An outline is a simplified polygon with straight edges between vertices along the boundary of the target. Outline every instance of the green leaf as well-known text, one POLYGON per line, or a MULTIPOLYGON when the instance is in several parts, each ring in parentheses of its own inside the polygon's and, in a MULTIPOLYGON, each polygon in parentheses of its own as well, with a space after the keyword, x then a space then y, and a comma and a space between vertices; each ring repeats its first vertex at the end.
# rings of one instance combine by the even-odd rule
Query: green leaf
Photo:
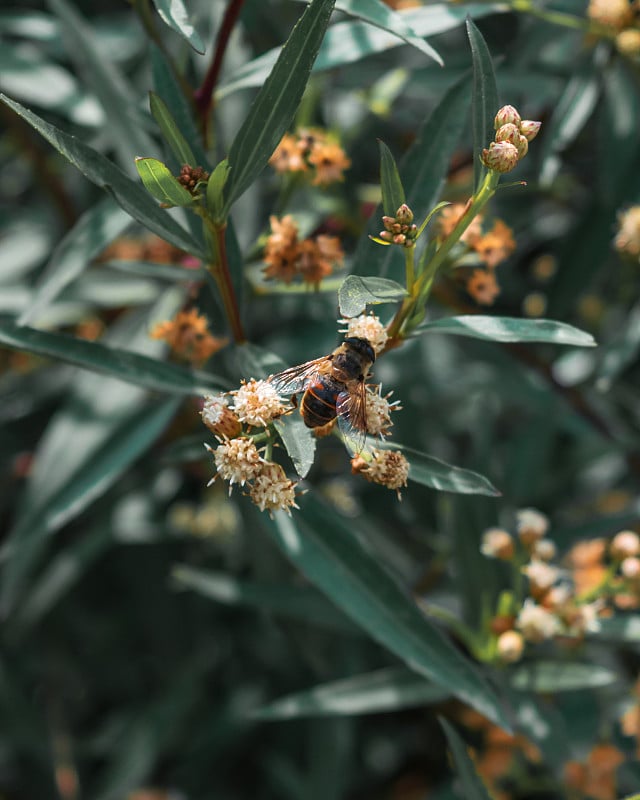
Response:
POLYGON ((511 674, 510 683, 515 689, 546 693, 552 693, 596 688, 610 685, 618 680, 617 675, 610 670, 595 664, 572 662, 550 661, 539 661, 521 665, 515 668, 511 674))
POLYGON ((338 294, 340 313, 344 316, 349 318, 354 317, 365 311, 368 304, 379 304, 399 301, 408 295, 406 289, 398 283, 388 279, 373 277, 362 277, 350 274, 344 281, 341 286, 338 294))
POLYGON ((376 447, 385 449, 400 450, 410 463, 409 479, 439 491, 444 491, 462 494, 475 494, 496 497, 502 495, 491 483, 487 478, 476 472, 451 465, 441 460, 412 449, 396 442, 377 442, 376 447))
POLYGON ((194 198, 186 188, 181 185, 165 164, 156 159, 147 157, 140 157, 135 159, 135 164, 139 175, 145 187, 150 194, 163 204, 185 207, 193 204, 194 198))
POLYGON ((565 323, 543 319, 525 319, 506 317, 496 317, 477 315, 465 315, 463 316, 449 317, 420 325, 415 333, 441 333, 501 342, 540 342, 587 347, 595 346, 596 342, 590 334, 565 323))
MULTIPOLYGON (((448 172, 452 155, 458 146, 460 136, 467 127, 469 93, 468 80, 462 80, 449 89, 423 125, 414 144, 405 154, 399 165, 399 172, 406 195, 406 201, 416 217, 420 217, 436 205, 448 172)), ((366 232, 359 241, 351 272, 357 275, 376 273, 383 276, 389 273, 396 258, 400 269, 404 269, 398 247, 383 248, 372 244, 368 236, 377 234, 380 230, 380 222, 383 211, 381 204, 374 212, 368 224, 366 232)))
POLYGON ((308 495, 300 499, 301 511, 296 513, 295 521, 283 512, 277 512, 274 524, 263 518, 265 525, 290 560, 340 608, 376 641, 397 655, 413 670, 441 685, 500 725, 508 727, 498 700, 475 666, 421 613, 412 599, 394 580, 371 551, 354 534, 354 524, 345 521, 313 497, 308 495))
POLYGON ((165 104, 178 130, 185 139, 190 150, 195 157, 192 166, 201 166, 208 169, 210 163, 206 153, 201 143, 200 135, 194 120, 193 112, 176 78, 171 66, 162 52, 155 44, 151 42, 150 47, 152 75, 156 94, 165 104))
POLYGON ((63 37, 68 41, 67 53, 76 66, 78 72, 88 84, 102 105, 108 122, 104 127, 105 134, 110 140, 120 157, 121 166, 126 170, 131 169, 133 157, 152 150, 152 141, 145 131, 147 120, 140 112, 138 100, 112 60, 103 56, 93 29, 67 0, 48 0, 49 6, 60 20, 63 37))
POLYGON ((223 159, 215 168, 211 174, 208 181, 206 198, 208 210, 215 221, 220 222, 224 220, 223 212, 224 206, 224 188, 228 180, 230 167, 227 159, 223 159))
POLYGON ((392 712, 402 709, 418 707, 445 700, 452 694, 449 690, 429 681, 414 671, 401 665, 378 670, 319 685, 309 690, 289 695, 251 713, 251 717, 265 720, 288 719, 315 716, 348 716, 392 712))
POLYGON ((149 96, 150 110, 161 131, 164 138, 176 159, 181 166, 187 164, 194 167, 197 166, 196 159, 190 146, 186 139, 183 135, 177 123, 163 99, 154 92, 150 92, 149 96))
POLYGON ((177 563, 172 569, 171 576, 173 585, 178 589, 190 589, 201 595, 224 605, 250 608, 321 626, 352 633, 357 630, 352 623, 314 588, 287 584, 261 583, 237 579, 225 573, 203 570, 177 563))
POLYGON ((335 0, 313 0, 294 28, 283 48, 273 69, 262 87, 230 148, 229 161, 231 170, 224 213, 225 218, 232 204, 249 186, 266 166, 269 159, 292 122, 300 102, 332 12, 335 0))
POLYGON ((438 719, 445 732, 461 784, 465 800, 491 800, 491 795, 478 774, 474 762, 470 756, 466 745, 454 727, 444 718, 438 719))
POLYGON ((436 50, 422 39, 405 20, 406 15, 397 13, 379 0, 337 0, 336 9, 363 20, 403 40, 434 60, 440 65, 444 67, 444 62, 436 50))
POLYGON ((614 340, 607 345, 603 352, 600 365, 597 374, 597 388, 602 391, 608 391, 613 383, 623 371, 635 361, 640 350, 640 304, 636 304, 629 312, 614 340))
POLYGON ((598 620, 598 629, 589 633, 589 638, 615 642, 640 643, 640 615, 634 614, 622 615, 609 618, 602 618, 598 620))
POLYGON ((226 388, 226 381, 208 373, 194 371, 126 350, 113 348, 101 343, 82 340, 69 335, 43 331, 24 326, 20 326, 11 321, 0 319, 0 344, 12 349, 23 350, 42 356, 54 358, 96 372, 106 374, 128 383, 169 394, 186 395, 199 395, 226 388))
POLYGON ((395 217, 396 213, 399 208, 405 201, 405 194, 395 161, 391 152, 384 142, 379 140, 380 156, 380 174, 381 182, 382 202, 385 215, 395 217))
POLYGON ((282 417, 273 424, 281 438, 286 450, 292 461, 298 475, 302 478, 306 477, 314 462, 316 443, 316 438, 311 430, 305 424, 299 413, 293 413, 282 417))
POLYGON ((0 100, 12 109, 35 129, 90 180, 113 196, 117 203, 132 217, 153 232, 178 248, 204 259, 205 255, 195 241, 167 212, 162 210, 139 183, 131 180, 117 167, 102 155, 74 137, 65 133, 46 122, 18 103, 0 94, 0 100))
POLYGON ((474 188, 478 187, 481 181, 484 168, 479 158, 483 148, 487 148, 495 136, 494 119, 499 107, 499 102, 495 76, 491 57, 485 41, 479 30, 471 19, 467 19, 466 26, 471 48, 473 67, 472 118, 473 125, 474 181, 474 188))
POLYGON ((152 0, 161 19, 171 28, 187 41, 192 48, 197 52, 201 54, 205 54, 205 46, 199 34, 190 19, 186 8, 182 0, 152 0))
POLYGON ((33 297, 18 322, 22 326, 37 319, 44 309, 52 303, 64 288, 80 275, 92 259, 96 256, 131 223, 131 218, 108 196, 85 212, 57 246, 38 281, 33 297))

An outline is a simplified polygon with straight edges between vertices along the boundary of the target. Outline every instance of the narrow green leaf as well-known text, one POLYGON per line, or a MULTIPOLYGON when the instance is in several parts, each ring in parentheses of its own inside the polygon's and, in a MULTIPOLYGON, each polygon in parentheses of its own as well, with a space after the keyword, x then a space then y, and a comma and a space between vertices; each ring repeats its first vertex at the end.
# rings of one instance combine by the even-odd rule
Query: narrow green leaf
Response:
POLYGON ((597 374, 597 386, 600 391, 608 391, 612 384, 621 373, 636 360, 640 347, 640 304, 636 304, 629 312, 626 319, 622 324, 622 328, 612 342, 605 347, 597 374))
MULTIPOLYGON (((467 127, 469 92, 468 80, 463 79, 449 89, 424 123, 413 146, 406 152, 399 165, 399 173, 405 190, 407 203, 417 218, 429 212, 437 203, 449 169, 451 157, 457 147, 461 134, 467 127)), ((394 247, 383 248, 372 243, 367 236, 376 234, 381 230, 380 223, 383 211, 381 204, 375 210, 357 247, 352 272, 357 275, 376 273, 383 277, 391 271, 394 260, 400 269, 404 269, 400 248, 394 247)))
POLYGON ((221 222, 224 220, 223 212, 224 206, 224 188, 228 179, 230 167, 227 159, 223 159, 216 167, 211 174, 208 181, 206 198, 208 210, 216 221, 221 222))
POLYGON ((134 156, 151 151, 153 144, 145 129, 147 119, 141 114, 138 100, 112 60, 103 57, 93 29, 68 0, 48 0, 48 4, 60 21, 63 37, 68 41, 67 53, 76 66, 78 74, 82 76, 103 106, 108 122, 103 128, 120 157, 121 166, 126 170, 130 170, 134 156))
POLYGON ((208 169, 210 163, 201 142, 201 138, 194 120, 193 111, 186 98, 166 57, 154 43, 150 43, 151 65, 154 86, 156 95, 162 99, 178 129, 186 141, 195 158, 191 166, 201 166, 208 169))
POLYGON ((198 243, 166 212, 162 210, 139 183, 128 178, 118 167, 92 148, 46 122, 18 103, 0 93, 0 100, 8 106, 33 127, 90 180, 113 196, 116 201, 131 217, 156 234, 180 249, 185 250, 200 258, 205 258, 198 243))
POLYGON ((444 730, 461 783, 465 800, 491 800, 491 795, 478 774, 474 762, 469 754, 467 746, 455 729, 445 718, 439 718, 440 723, 444 730))
POLYGON ((338 295, 340 312, 345 317, 354 317, 363 312, 368 304, 379 304, 393 302, 403 299, 407 294, 406 289, 398 283, 388 279, 373 277, 363 277, 351 275, 345 279, 340 288, 338 295))
POLYGON ((195 199, 178 181, 165 164, 156 159, 147 157, 140 157, 135 159, 136 169, 147 191, 160 202, 169 205, 184 207, 192 205, 195 199))
POLYGON ((595 664, 574 662, 538 661, 521 665, 515 668, 511 675, 510 683, 515 689, 553 693, 597 688, 610 685, 618 680, 617 674, 606 668, 595 664))
POLYGON ((405 20, 405 15, 396 12, 379 0, 337 0, 336 9, 363 20, 401 39, 408 44, 416 48, 442 66, 445 64, 437 51, 421 38, 405 20))
POLYGON ((405 194, 394 157, 385 143, 379 140, 380 158, 380 172, 382 199, 382 203, 385 215, 395 217, 396 212, 405 201, 405 194))
POLYGON ((187 41, 192 48, 197 52, 201 54, 205 54, 205 46, 202 39, 191 21, 183 0, 152 0, 161 19, 171 28, 187 41))
POLYGON ((352 623, 321 594, 314 588, 287 584, 263 583, 241 580, 225 573, 203 570, 180 564, 173 566, 171 574, 172 582, 177 589, 190 589, 201 595, 224 605, 254 608, 262 613, 267 612, 329 628, 352 633, 356 630, 352 623))
POLYGON ((248 187, 264 168, 282 137, 291 124, 301 99, 331 15, 335 0, 313 0, 294 28, 283 48, 274 67, 255 100, 246 118, 232 143, 229 155, 230 172, 224 217, 227 216, 230 206, 248 187))
POLYGON ((476 472, 451 465, 441 460, 412 449, 396 442, 387 441, 382 443, 378 442, 375 447, 401 451, 406 457, 410 464, 409 479, 439 491, 446 491, 461 494, 475 494, 496 497, 502 495, 491 483, 487 478, 476 472))
POLYGON ((64 334, 43 331, 24 326, 20 326, 11 321, 0 319, 0 344, 7 347, 57 359, 92 371, 113 376, 124 382, 169 394, 188 395, 197 395, 226 388, 226 383, 220 378, 211 374, 187 369, 136 353, 110 347, 104 344, 80 339, 64 334))
POLYGON ((479 315, 464 315, 466 316, 449 317, 423 324, 416 329, 416 333, 440 333, 503 342, 540 342, 587 347, 595 346, 596 342, 590 334, 565 323, 543 319, 525 319, 506 317, 494 317, 479 315))
POLYGON ((165 102, 159 95, 154 92, 150 92, 149 96, 150 110, 162 133, 165 140, 179 164, 182 165, 187 164, 194 167, 197 166, 196 159, 190 146, 183 134, 165 102))
POLYGON ((344 716, 365 715, 418 707, 442 701, 451 696, 451 692, 445 688, 426 680, 420 675, 404 666, 382 669, 319 685, 309 690, 286 696, 252 712, 251 717, 265 720, 288 719, 315 716, 344 716))
POLYGON ((481 181, 484 168, 479 159, 482 149, 488 147, 495 135, 494 119, 499 107, 499 102, 495 76, 492 60, 484 38, 477 27, 471 19, 467 19, 466 24, 467 32, 471 48, 473 67, 472 118, 473 129, 474 177, 474 188, 478 187, 481 181))
POLYGON ((83 214, 75 225, 65 236, 52 253, 50 259, 38 281, 33 298, 18 321, 21 326, 37 319, 44 309, 52 303, 64 288, 80 275, 92 259, 96 256, 131 223, 131 218, 108 196, 83 214))
POLYGON ((275 523, 263 522, 290 560, 340 608, 374 639, 402 659, 412 669, 441 685, 500 725, 508 727, 498 700, 475 666, 421 613, 412 599, 394 580, 371 552, 354 534, 353 525, 348 523, 313 497, 308 495, 300 499, 301 510, 294 519, 281 512, 276 513, 275 523))

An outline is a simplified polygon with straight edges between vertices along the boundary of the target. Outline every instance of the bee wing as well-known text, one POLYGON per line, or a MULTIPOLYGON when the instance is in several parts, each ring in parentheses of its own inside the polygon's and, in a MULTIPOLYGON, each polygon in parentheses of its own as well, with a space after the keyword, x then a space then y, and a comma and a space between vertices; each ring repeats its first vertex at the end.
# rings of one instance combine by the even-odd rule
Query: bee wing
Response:
POLYGON ((336 408, 339 428, 344 438, 348 448, 355 455, 359 454, 364 448, 367 434, 366 413, 366 389, 364 381, 360 381, 353 390, 340 393, 336 400, 336 408))
POLYGON ((323 372, 330 363, 331 360, 329 356, 325 356, 285 370, 270 377, 266 380, 274 387, 278 394, 287 395, 295 394, 304 390, 308 385, 314 381, 317 376, 323 372))

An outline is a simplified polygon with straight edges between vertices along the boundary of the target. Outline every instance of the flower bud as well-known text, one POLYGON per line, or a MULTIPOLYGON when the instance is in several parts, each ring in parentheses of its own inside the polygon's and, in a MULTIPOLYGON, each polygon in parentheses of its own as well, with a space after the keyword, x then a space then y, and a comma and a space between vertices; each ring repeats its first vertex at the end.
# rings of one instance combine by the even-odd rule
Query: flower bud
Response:
POLYGON ((519 138, 521 134, 518 126, 513 123, 506 123, 496 130, 495 141, 500 142, 504 141, 509 142, 517 147, 519 138))
POLYGON ((640 577, 640 560, 636 557, 628 557, 623 560, 620 566, 621 573, 627 580, 637 581, 640 577))
POLYGON ((523 135, 519 135, 518 140, 515 144, 518 151, 518 156, 519 160, 523 158, 527 154, 528 150, 528 142, 527 138, 523 135))
POLYGON ((497 642, 497 652, 502 662, 509 663, 515 663, 521 659, 524 649, 524 639, 521 633, 513 630, 509 630, 500 635, 497 642))
POLYGON ((621 561, 629 557, 637 556, 640 552, 640 537, 633 531, 626 530, 618 533, 611 542, 609 551, 612 558, 617 561, 621 561))
POLYGON ((532 549, 532 554, 535 558, 545 562, 551 561, 555 558, 557 551, 555 543, 549 539, 542 539, 535 542, 532 549))
POLYGON ((383 240, 384 241, 391 242, 393 239, 393 235, 390 231, 386 230, 379 232, 379 238, 383 240))
POLYGON ((384 215, 382 218, 383 224, 386 230, 390 231, 392 230, 392 226, 396 223, 396 219, 395 218, 390 216, 384 215))
POLYGON ((399 245, 404 245, 406 242, 406 236, 403 234, 398 234, 394 236, 393 237, 393 243, 399 245))
POLYGON ((497 113, 495 117, 494 124, 495 129, 497 130, 502 126, 509 123, 519 126, 521 119, 519 112, 511 105, 504 105, 497 113))
POLYGON ((494 171, 501 173, 506 173, 514 169, 518 162, 518 149, 512 144, 508 142, 491 142, 489 149, 483 149, 482 154, 482 160, 486 167, 494 171))
POLYGON ((410 208, 404 203, 397 209, 396 215, 396 221, 402 224, 412 224, 414 217, 414 215, 410 208))
POLYGON ((510 561, 513 557, 515 552, 514 541, 512 537, 506 530, 499 528, 490 528, 484 532, 480 549, 484 556, 496 558, 501 560, 510 561))
POLYGON ((544 537, 549 527, 549 521, 545 514, 533 508, 525 508, 518 511, 516 515, 517 525, 517 533, 523 545, 529 549, 533 547, 534 543, 544 537))
POLYGON ((640 55, 640 30, 630 28, 622 31, 617 34, 615 41, 616 47, 620 53, 629 57, 632 57, 640 55))
POLYGON ((542 123, 538 121, 528 120, 522 120, 519 125, 520 133, 530 142, 536 137, 541 127, 542 123))

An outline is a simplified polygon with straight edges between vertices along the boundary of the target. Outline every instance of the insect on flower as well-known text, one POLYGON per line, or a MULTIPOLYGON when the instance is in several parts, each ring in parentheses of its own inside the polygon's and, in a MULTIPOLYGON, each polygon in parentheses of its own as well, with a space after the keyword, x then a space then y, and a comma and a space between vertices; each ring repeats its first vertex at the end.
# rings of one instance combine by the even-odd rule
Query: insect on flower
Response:
POLYGON ((366 412, 366 388, 365 381, 369 376, 368 371, 375 360, 375 352, 369 340, 357 337, 346 337, 341 345, 328 355, 285 370, 266 379, 279 394, 288 395, 303 394, 300 406, 300 412, 307 428, 321 428, 337 418, 339 428, 348 446, 355 455, 364 449, 367 431, 366 412))

